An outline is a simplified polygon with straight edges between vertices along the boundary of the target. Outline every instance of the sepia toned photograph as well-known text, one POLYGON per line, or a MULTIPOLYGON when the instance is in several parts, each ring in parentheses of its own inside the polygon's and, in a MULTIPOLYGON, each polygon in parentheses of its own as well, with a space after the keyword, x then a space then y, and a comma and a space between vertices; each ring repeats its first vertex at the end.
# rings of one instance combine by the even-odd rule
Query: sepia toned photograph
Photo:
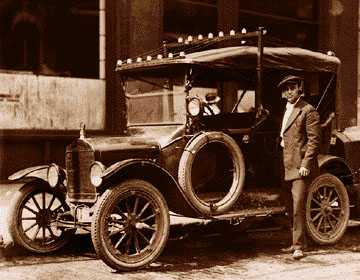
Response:
POLYGON ((360 75, 360 0, 6 0, 0 0, 0 278, 12 280, 37 279, 122 279, 126 280, 149 279, 205 279, 360 279, 360 105, 360 75))

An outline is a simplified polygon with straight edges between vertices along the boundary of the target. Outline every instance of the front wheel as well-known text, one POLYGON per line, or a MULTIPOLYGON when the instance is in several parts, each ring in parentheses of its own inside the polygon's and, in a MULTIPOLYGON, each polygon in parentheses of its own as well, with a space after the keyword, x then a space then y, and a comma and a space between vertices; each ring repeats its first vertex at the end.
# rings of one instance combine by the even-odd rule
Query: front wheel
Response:
POLYGON ((102 196, 94 213, 91 231, 92 240, 97 254, 103 261, 113 269, 127 271, 141 268, 152 262, 159 256, 166 244, 168 237, 170 224, 168 208, 166 202, 160 192, 151 184, 142 180, 132 179, 123 182, 117 186, 106 191, 102 196))
POLYGON ((69 208, 65 201, 64 194, 42 182, 35 181, 26 185, 17 192, 11 202, 11 207, 9 211, 10 225, 10 232, 15 243, 35 253, 49 253, 58 250, 67 244, 74 234, 74 230, 65 231, 64 229, 56 227, 56 219, 59 214, 68 211, 69 208))
POLYGON ((332 244, 338 241, 344 234, 348 223, 350 211, 349 208, 349 200, 346 188, 338 178, 330 174, 322 174, 313 181, 309 188, 306 203, 306 223, 307 231, 312 240, 319 244, 332 244))

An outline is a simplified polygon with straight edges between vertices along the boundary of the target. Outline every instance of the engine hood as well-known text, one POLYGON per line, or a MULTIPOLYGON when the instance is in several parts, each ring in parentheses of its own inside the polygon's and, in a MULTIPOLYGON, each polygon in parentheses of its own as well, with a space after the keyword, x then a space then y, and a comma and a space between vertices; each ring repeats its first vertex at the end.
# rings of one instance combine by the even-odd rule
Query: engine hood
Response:
POLYGON ((165 146, 178 137, 183 133, 183 127, 173 127, 172 128, 152 129, 148 127, 145 129, 137 127, 136 129, 128 129, 128 135, 124 136, 105 136, 81 139, 77 139, 78 146, 86 146, 94 152, 95 160, 100 161, 106 165, 123 160, 139 158, 154 159, 158 158, 162 147, 165 146))
POLYGON ((159 143, 154 139, 142 137, 131 137, 104 137, 88 138, 84 140, 88 143, 95 152, 103 152, 121 150, 159 150, 159 143))
POLYGON ((160 149, 158 142, 154 139, 145 137, 98 137, 94 138, 87 138, 82 141, 86 142, 94 152, 95 156, 95 160, 100 161, 106 165, 119 161, 132 158, 150 158, 152 159, 158 157, 160 149))

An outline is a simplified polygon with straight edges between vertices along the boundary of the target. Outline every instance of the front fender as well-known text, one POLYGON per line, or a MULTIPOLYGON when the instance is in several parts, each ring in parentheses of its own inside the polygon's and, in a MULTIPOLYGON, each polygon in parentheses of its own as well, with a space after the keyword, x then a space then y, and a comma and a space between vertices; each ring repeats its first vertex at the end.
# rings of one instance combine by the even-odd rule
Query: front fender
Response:
POLYGON ((131 159, 127 159, 129 160, 125 160, 118 162, 117 162, 106 168, 102 174, 103 181, 104 180, 106 180, 113 176, 115 174, 116 174, 122 169, 133 164, 141 164, 141 162, 145 162, 145 160, 131 159))
POLYGON ((14 181, 22 179, 26 177, 32 177, 41 179, 47 181, 47 173, 49 166, 50 165, 42 165, 38 166, 35 166, 26 168, 18 171, 9 176, 8 178, 10 181, 14 181))
MULTIPOLYGON (((41 165, 37 166, 29 167, 28 168, 20 170, 14 173, 8 177, 8 180, 13 181, 17 181, 26 178, 35 178, 40 179, 47 182, 48 178, 47 179, 48 171, 48 170, 51 165, 41 165)), ((59 170, 64 174, 66 174, 66 171, 62 168, 58 166, 59 170)))
POLYGON ((149 182, 154 185, 154 187, 158 189, 164 197, 171 211, 190 217, 197 217, 201 216, 200 214, 189 201, 182 189, 177 182, 169 172, 154 162, 144 159, 130 159, 115 163, 106 169, 105 170, 102 175, 103 181, 103 185, 110 187, 121 182, 122 181, 131 178, 142 179, 149 182))

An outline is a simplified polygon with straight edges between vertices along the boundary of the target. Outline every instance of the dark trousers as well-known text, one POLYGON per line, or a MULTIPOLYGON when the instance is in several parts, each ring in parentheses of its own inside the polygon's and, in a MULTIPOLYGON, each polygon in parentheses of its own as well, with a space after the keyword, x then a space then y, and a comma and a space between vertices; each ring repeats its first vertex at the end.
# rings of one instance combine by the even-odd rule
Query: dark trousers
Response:
POLYGON ((307 185, 305 180, 301 179, 291 181, 291 190, 293 203, 292 208, 292 215, 293 219, 292 226, 292 244, 295 249, 301 249, 304 247, 305 237, 305 205, 306 189, 307 185))
MULTIPOLYGON (((292 246, 296 249, 302 249, 305 245, 306 241, 305 218, 305 202, 307 191, 307 187, 309 184, 309 178, 303 178, 290 181, 284 181, 282 178, 282 199, 287 210, 288 215, 291 220, 289 224, 292 234, 292 246)), ((283 174, 284 174, 284 167, 281 163, 280 167, 283 174)))
POLYGON ((289 224, 292 234, 292 246, 296 249, 302 249, 305 245, 306 241, 305 226, 305 204, 307 184, 307 180, 301 179, 289 181, 284 182, 286 186, 283 186, 283 200, 285 205, 291 221, 289 224))

